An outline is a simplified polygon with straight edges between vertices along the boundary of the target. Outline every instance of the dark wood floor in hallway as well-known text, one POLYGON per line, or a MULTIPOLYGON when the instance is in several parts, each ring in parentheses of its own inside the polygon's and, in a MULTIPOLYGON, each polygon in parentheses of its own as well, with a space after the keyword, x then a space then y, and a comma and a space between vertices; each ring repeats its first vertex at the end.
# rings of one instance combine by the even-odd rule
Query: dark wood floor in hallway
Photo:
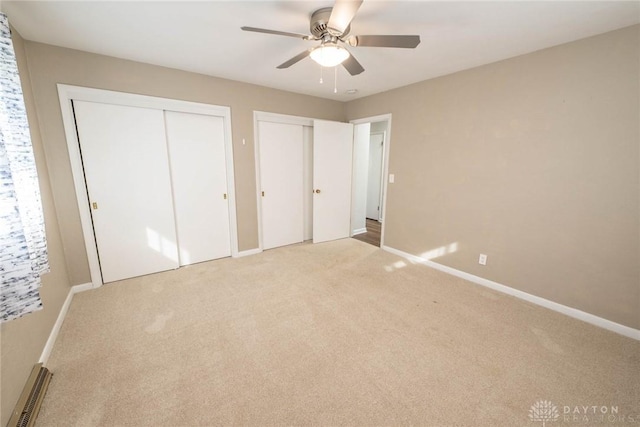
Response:
POLYGON ((353 236, 356 239, 372 245, 380 247, 381 239, 381 224, 379 221, 366 218, 366 226, 367 232, 353 236))

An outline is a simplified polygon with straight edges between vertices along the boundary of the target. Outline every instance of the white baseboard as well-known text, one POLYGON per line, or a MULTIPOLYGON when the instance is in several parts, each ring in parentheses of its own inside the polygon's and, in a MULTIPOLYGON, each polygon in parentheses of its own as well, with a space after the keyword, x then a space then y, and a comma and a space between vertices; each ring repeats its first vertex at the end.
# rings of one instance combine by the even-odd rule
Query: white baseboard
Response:
POLYGON ((75 294, 84 291, 89 290, 94 288, 92 283, 85 283, 87 284, 78 285, 71 287, 60 311, 56 321, 52 329, 39 360, 39 363, 46 364, 68 311, 72 300, 75 294))
POLYGON ((359 229, 353 230, 352 235, 353 236, 366 233, 367 231, 367 229, 366 228, 363 228, 359 229))
POLYGON ((238 252, 235 256, 234 254, 234 258, 236 258, 253 255, 258 254, 262 252, 262 249, 258 248, 254 248, 254 249, 247 250, 238 252))
POLYGON ((633 339, 640 341, 640 330, 623 325, 614 322, 574 308, 570 307, 521 291, 511 287, 440 264, 387 246, 382 246, 382 249, 389 252, 402 257, 414 263, 422 264, 427 266, 461 278, 477 284, 515 297, 583 321, 633 339))

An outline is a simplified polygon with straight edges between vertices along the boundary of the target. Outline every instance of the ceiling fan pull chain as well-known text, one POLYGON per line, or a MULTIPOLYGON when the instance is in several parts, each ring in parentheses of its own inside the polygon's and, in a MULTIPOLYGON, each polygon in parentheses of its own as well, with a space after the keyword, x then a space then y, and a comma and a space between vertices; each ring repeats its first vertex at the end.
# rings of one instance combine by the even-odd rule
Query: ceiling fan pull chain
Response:
POLYGON ((337 66, 335 66, 334 69, 334 93, 337 93, 337 66))
POLYGON ((320 78, 319 83, 322 84, 323 84, 323 68, 324 67, 320 66, 320 78))

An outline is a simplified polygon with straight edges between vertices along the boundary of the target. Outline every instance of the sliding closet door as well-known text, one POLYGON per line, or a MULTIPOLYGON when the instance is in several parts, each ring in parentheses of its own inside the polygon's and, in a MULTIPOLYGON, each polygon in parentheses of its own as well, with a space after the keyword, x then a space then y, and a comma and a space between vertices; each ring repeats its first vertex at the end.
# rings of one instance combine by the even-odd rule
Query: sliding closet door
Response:
POLYGON ((167 138, 168 142, 180 260, 180 266, 224 257, 231 256, 229 216, 224 133, 224 125, 222 117, 167 111, 165 113, 167 138))
POLYGON ((313 143, 314 159, 313 174, 314 178, 313 229, 313 242, 316 243, 350 237, 351 210, 353 131, 353 125, 348 123, 314 120, 314 130, 313 143))
POLYGON ((163 112, 159 110, 79 101, 74 101, 74 108, 84 170, 103 281, 107 282, 177 268, 178 257, 163 112))
POLYGON ((297 125, 259 121, 258 124, 261 194, 262 230, 263 248, 267 249, 302 242, 304 238, 303 161, 303 126, 297 125))

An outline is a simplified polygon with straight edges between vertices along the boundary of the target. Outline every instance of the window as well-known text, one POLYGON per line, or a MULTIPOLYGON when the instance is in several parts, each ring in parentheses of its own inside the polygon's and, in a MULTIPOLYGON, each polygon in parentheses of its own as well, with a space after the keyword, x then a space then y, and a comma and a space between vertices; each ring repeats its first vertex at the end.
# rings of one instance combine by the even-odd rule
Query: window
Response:
POLYGON ((14 319, 42 308, 39 292, 41 281, 41 275, 49 271, 44 223, 37 174, 20 80, 8 22, 6 15, 0 13, 0 269, 0 322, 14 319))

